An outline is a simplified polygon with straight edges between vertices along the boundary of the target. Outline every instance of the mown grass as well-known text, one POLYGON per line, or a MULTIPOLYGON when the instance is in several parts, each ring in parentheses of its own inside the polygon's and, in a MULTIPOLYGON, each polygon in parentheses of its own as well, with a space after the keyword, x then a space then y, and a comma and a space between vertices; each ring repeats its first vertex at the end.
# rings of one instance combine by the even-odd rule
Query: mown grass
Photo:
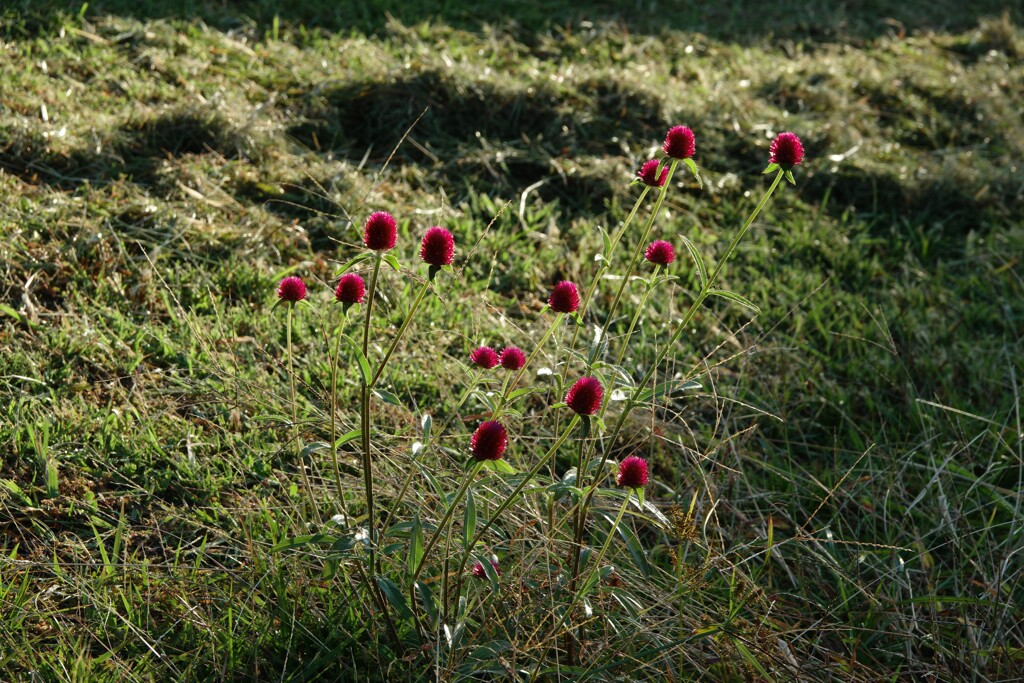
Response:
MULTIPOLYGON (((456 412, 468 351, 479 343, 531 345, 545 330, 536 314, 552 281, 587 281, 602 238, 632 206, 631 175, 675 122, 694 128, 706 184, 679 183, 655 232, 667 240, 683 234, 713 257, 759 196, 768 141, 778 130, 797 130, 809 149, 796 189, 779 195, 724 272, 725 284, 763 307, 760 317, 718 303, 699 313, 690 339, 663 371, 701 380, 701 393, 667 399, 634 420, 612 452, 653 458, 656 484, 647 495, 676 522, 673 530, 634 519, 644 560, 623 552, 597 611, 580 678, 690 679, 1009 680, 1024 667, 1021 390, 1024 314, 1022 197, 1024 38, 1017 9, 995 3, 903 3, 896 9, 792 0, 755 25, 751 5, 554 5, 547 12, 450 3, 441 11, 371 2, 358 14, 345 3, 169 3, 17 4, 4 9, 0 59, 0 229, 2 233, 0 480, 0 668, 7 678, 49 680, 483 678, 530 666, 546 645, 534 637, 552 613, 551 562, 526 506, 513 514, 524 531, 499 543, 505 563, 500 590, 474 592, 481 616, 453 654, 393 652, 347 568, 318 551, 272 552, 272 547, 340 511, 329 466, 315 454, 305 459, 318 499, 306 501, 290 436, 283 317, 270 311, 276 279, 294 272, 321 283, 313 299, 326 305, 336 264, 355 254, 364 215, 381 207, 403 219, 400 249, 410 258, 422 226, 446 224, 459 238, 458 274, 442 299, 425 305, 385 382, 396 403, 375 405, 387 425, 377 442, 380 496, 392 500, 411 472, 416 478, 405 508, 436 522, 441 505, 411 460, 423 413, 448 426, 428 463, 454 491, 458 457, 484 406, 456 412)), ((297 332, 303 444, 327 434, 327 355, 314 318, 299 315, 297 332)), ((696 280, 681 263, 675 289, 656 299, 626 369, 639 379, 689 300, 696 280)), ((562 396, 552 384, 524 412, 511 458, 518 464, 554 437, 539 407, 562 396)), ((409 275, 393 275, 377 333, 383 338, 402 320, 418 283, 409 275)), ((347 515, 363 515, 358 456, 343 452, 347 515)), ((341 406, 355 404, 359 386, 350 372, 341 388, 341 406)), ((600 292, 593 318, 599 322, 612 293, 600 292)), ((341 410, 342 430, 355 427, 355 410, 341 410)))

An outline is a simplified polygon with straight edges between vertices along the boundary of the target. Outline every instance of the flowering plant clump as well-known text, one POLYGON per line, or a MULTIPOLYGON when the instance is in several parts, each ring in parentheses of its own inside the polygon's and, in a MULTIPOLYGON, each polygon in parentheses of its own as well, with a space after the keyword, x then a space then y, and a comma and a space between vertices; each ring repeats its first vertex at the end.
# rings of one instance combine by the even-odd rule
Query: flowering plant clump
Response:
POLYGON ((666 266, 672 263, 675 259, 675 253, 672 244, 666 241, 661 240, 657 240, 649 244, 645 252, 645 259, 650 262, 662 266, 666 266))
POLYGON ((454 238, 448 230, 439 226, 435 226, 428 229, 423 238, 421 243, 420 256, 423 261, 434 267, 438 268, 452 264, 454 252, 454 238))
POLYGON ((493 369, 499 362, 499 356, 492 347, 482 346, 473 350, 470 355, 471 362, 484 369, 493 369))
POLYGON ((572 314, 579 308, 580 300, 578 289, 574 283, 569 281, 560 281, 555 286, 552 291, 548 302, 551 309, 558 313, 572 314))
POLYGON ((643 163, 637 174, 638 178, 647 186, 657 188, 661 187, 665 184, 668 173, 668 167, 662 167, 660 174, 658 173, 658 169, 660 162, 656 159, 652 159, 643 163))
POLYGON ((293 303, 306 299, 307 294, 307 288, 303 280, 296 276, 289 276, 281 280, 277 289, 277 295, 281 301, 293 303))
POLYGON ((364 226, 364 243, 367 248, 376 251, 386 251, 394 248, 397 240, 397 224, 392 215, 383 211, 377 211, 370 215, 364 226))
POLYGON ((615 482, 620 486, 628 488, 638 488, 646 486, 648 482, 648 465, 645 460, 635 455, 631 455, 624 459, 620 464, 615 482))
POLYGON ((663 146, 663 150, 666 155, 675 159, 686 159, 692 157, 695 152, 695 137, 693 132, 688 126, 675 126, 668 131, 663 146))
POLYGON ((473 434, 471 438, 471 450, 475 461, 497 460, 501 459, 508 442, 506 429, 502 424, 496 421, 486 421, 481 424, 473 434))
POLYGON ((503 368, 514 371, 520 370, 526 364, 526 357, 524 352, 520 348, 513 346, 503 348, 499 355, 499 361, 503 368))
POLYGON ((600 408, 603 397, 603 388, 598 378, 589 376, 581 378, 575 382, 566 395, 565 402, 577 415, 586 416, 595 414, 600 408))
POLYGON ((772 142, 770 146, 769 163, 776 164, 786 171, 790 171, 795 166, 802 162, 804 154, 803 146, 799 138, 793 132, 782 132, 772 142))
POLYGON ((365 284, 362 277, 357 274, 349 273, 341 277, 335 290, 335 297, 337 301, 347 305, 358 304, 363 303, 365 296, 365 284))

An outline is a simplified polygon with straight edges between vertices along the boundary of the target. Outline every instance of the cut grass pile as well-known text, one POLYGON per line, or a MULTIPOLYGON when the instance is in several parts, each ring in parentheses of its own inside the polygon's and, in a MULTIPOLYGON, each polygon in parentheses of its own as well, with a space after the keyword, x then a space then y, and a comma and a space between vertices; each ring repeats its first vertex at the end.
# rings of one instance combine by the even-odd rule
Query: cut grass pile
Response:
MULTIPOLYGON (((546 328, 536 315, 555 280, 589 281, 603 229, 613 230, 632 204, 631 176, 675 123, 694 128, 705 187, 681 179, 654 234, 678 245, 685 235, 713 258, 760 196, 768 143, 781 130, 797 131, 808 149, 796 186, 778 195, 723 273, 724 284, 760 305, 760 317, 719 302, 699 312, 690 339, 661 372, 700 379, 702 392, 667 399, 634 420, 613 453, 639 452, 655 464, 649 497, 676 522, 671 532, 634 520, 644 560, 620 558, 625 586, 608 589, 609 621, 595 627, 587 677, 905 680, 1012 680, 1024 668, 1024 442, 1020 396, 1024 371, 1024 183, 1024 33, 1021 14, 999 2, 838 3, 789 0, 752 30, 753 4, 598 3, 585 11, 557 2, 542 16, 528 2, 506 8, 448 3, 440 15, 414 3, 295 3, 139 2, 60 9, 56 3, 15 3, 0 12, 0 525, 0 670, 13 679, 73 680, 383 678, 499 676, 541 655, 532 633, 551 616, 541 551, 504 570, 500 592, 474 594, 488 618, 472 625, 472 640, 446 659, 423 650, 405 660, 386 648, 345 572, 318 552, 272 552, 273 545, 302 534, 305 499, 290 437, 283 315, 271 312, 274 285, 284 274, 302 274, 331 325, 341 317, 326 305, 336 267, 359 251, 359 226, 371 210, 387 209, 400 219, 399 251, 411 261, 424 226, 446 224, 458 238, 457 272, 441 300, 425 303, 387 376, 378 458, 381 496, 395 496, 409 474, 423 413, 448 426, 440 441, 458 459, 484 409, 478 402, 456 413, 469 351, 479 344, 531 346, 546 328)), ((298 315, 296 336, 303 444, 326 438, 328 359, 315 317, 298 315)), ((689 302, 697 278, 681 255, 676 285, 655 298, 625 370, 639 379, 689 302)), ((404 318, 418 284, 408 273, 391 275, 377 335, 384 340, 404 318)), ((523 412, 521 458, 553 438, 539 408, 561 398, 551 389, 523 412)), ((314 453, 306 460, 324 520, 337 511, 332 470, 314 453)), ((343 452, 350 516, 363 515, 358 454, 343 452)), ((358 387, 351 371, 340 388, 342 430, 355 428, 358 387)), ((408 503, 437 521, 438 498, 418 479, 408 503)), ((430 462, 450 493, 461 471, 443 449, 430 462)), ((595 321, 612 293, 600 292, 595 321)), ((630 320, 613 323, 611 344, 630 320)))

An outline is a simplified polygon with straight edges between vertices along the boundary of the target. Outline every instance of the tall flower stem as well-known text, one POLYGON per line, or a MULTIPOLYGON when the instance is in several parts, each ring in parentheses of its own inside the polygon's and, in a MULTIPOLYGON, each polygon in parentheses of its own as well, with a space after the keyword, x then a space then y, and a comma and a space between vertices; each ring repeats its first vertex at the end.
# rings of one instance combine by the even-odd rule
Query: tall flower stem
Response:
POLYGON ((520 483, 500 505, 476 533, 468 545, 464 548, 463 553, 455 569, 458 577, 454 594, 457 598, 461 593, 462 574, 465 566, 473 549, 500 516, 520 495, 528 484, 532 481, 547 462, 549 457, 557 451, 580 421, 580 415, 574 415, 565 430, 551 447, 548 453, 538 459, 537 464, 525 475, 520 483))
MULTIPOLYGON (((570 549, 570 592, 574 593, 576 589, 582 544, 574 543, 570 549)), ((584 435, 580 437, 579 458, 577 469, 577 483, 581 485, 584 477, 587 440, 584 435)), ((583 533, 582 528, 585 523, 582 506, 577 506, 574 518, 574 538, 582 539, 583 533)))
MULTIPOLYGON (((654 207, 645 225, 643 233, 634 250, 628 267, 616 292, 605 318, 601 333, 601 338, 605 338, 621 298, 630 278, 641 258, 655 220, 659 214, 676 168, 680 160, 674 158, 669 167, 667 178, 660 191, 654 207)), ((628 337, 623 341, 623 345, 628 344, 628 337)))
POLYGON ((331 452, 338 498, 341 504, 343 521, 346 528, 348 527, 348 517, 345 503, 344 492, 340 471, 337 446, 337 380, 341 343, 343 335, 344 323, 348 316, 345 316, 339 326, 332 360, 331 385, 331 452))
POLYGON ((565 314, 563 313, 558 313, 551 325, 545 333, 540 341, 533 349, 523 365, 517 373, 507 388, 507 392, 503 392, 495 409, 490 419, 495 420, 499 419, 507 402, 507 397, 514 391, 516 386, 557 327, 559 326, 565 314))
MULTIPOLYGON (((290 302, 287 306, 286 335, 286 351, 288 358, 288 370, 290 390, 292 434, 292 441, 295 448, 299 450, 299 436, 297 416, 297 409, 292 339, 293 309, 296 304, 290 302)), ((316 515, 317 507, 305 464, 300 457, 299 462, 300 473, 311 504, 316 515)))
MULTIPOLYGON (((377 545, 376 521, 374 505, 373 484, 371 461, 370 406, 370 387, 364 380, 361 384, 361 438, 363 461, 364 486, 367 506, 370 567, 377 571, 376 549, 377 545)), ((376 254, 374 261, 374 265, 368 288, 366 309, 363 328, 362 351, 364 358, 368 355, 371 316, 373 308, 376 285, 379 274, 382 259, 382 255, 376 254)))
POLYGON ((625 337, 624 343, 621 344, 615 363, 616 366, 621 366, 621 364, 628 346, 628 342, 643 311, 647 301, 653 288, 661 267, 661 264, 656 264, 649 283, 645 290, 640 303, 636 309, 625 337))
MULTIPOLYGON (((581 585, 586 588, 595 581, 595 574, 600 571, 600 566, 623 517, 632 495, 630 490, 625 497, 619 509, 618 514, 593 565, 586 579, 581 585)), ((572 585, 570 602, 556 625, 551 638, 546 638, 543 642, 549 643, 558 636, 558 633, 569 618, 575 606, 587 591, 583 590, 578 591, 572 585)), ((547 653, 546 647, 531 674, 530 682, 536 680, 547 653)), ((571 660, 570 666, 574 664, 571 660)))
MULTIPOLYGON (((786 172, 779 170, 772 184, 736 234, 728 247, 724 256, 718 263, 678 325, 668 343, 663 346, 641 380, 637 383, 635 391, 628 396, 622 410, 611 432, 607 444, 615 443, 630 413, 637 404, 636 398, 651 379, 657 369, 685 331, 692 320, 696 312, 711 293, 713 287, 725 264, 736 250, 737 246, 779 185, 786 172)), ((594 486, 584 497, 581 503, 584 515, 599 481, 595 479, 594 486)), ((594 476, 600 478, 610 453, 610 448, 605 451, 594 476)))
POLYGON ((409 312, 391 343, 384 356, 373 375, 372 379, 370 383, 370 388, 374 387, 377 383, 387 364, 408 327, 425 295, 430 288, 430 280, 425 280, 412 305, 409 312))
POLYGON ((438 525, 434 533, 424 548, 422 555, 411 577, 409 585, 411 604, 414 610, 416 605, 415 586, 430 553, 442 534, 446 529, 459 502, 481 467, 482 462, 476 462, 467 472, 458 490, 452 500, 444 516, 438 525))

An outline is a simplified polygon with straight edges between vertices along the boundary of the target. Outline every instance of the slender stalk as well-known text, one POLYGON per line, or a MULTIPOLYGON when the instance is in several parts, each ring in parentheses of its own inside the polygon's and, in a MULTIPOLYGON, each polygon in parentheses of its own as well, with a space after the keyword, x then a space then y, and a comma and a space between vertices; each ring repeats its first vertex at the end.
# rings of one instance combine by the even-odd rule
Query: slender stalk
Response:
POLYGON ((403 322, 372 377, 370 384, 370 388, 374 387, 377 383, 384 369, 409 325, 415 314, 426 293, 430 288, 430 280, 425 280, 406 318, 403 322))
POLYGON ((640 303, 637 307, 625 337, 624 343, 620 345, 620 349, 616 358, 615 365, 620 367, 626 351, 628 347, 628 342, 643 311, 646 303, 654 286, 655 281, 661 268, 660 264, 656 264, 650 279, 650 283, 645 290, 640 303))
MULTIPOLYGON (((370 427, 370 388, 364 380, 361 384, 360 400, 361 438, 363 461, 364 486, 367 505, 370 566, 374 571, 377 567, 376 548, 377 541, 370 446, 371 448, 370 427)), ((375 257, 367 294, 367 302, 364 320, 362 350, 364 357, 368 355, 370 324, 374 301, 375 290, 382 259, 382 255, 378 253, 375 257)))
MULTIPOLYGON (((286 350, 288 358, 288 370, 290 389, 292 436, 294 447, 299 450, 299 437, 297 415, 297 409, 294 366, 293 359, 292 328, 294 303, 289 302, 287 306, 286 335, 286 350)), ((313 491, 306 470, 305 464, 300 457, 298 465, 302 479, 315 515, 319 517, 313 491)))
POLYGON ((512 381, 507 387, 507 393, 504 392, 500 397, 498 405, 492 413, 491 420, 497 420, 501 415, 507 400, 507 396, 511 394, 526 371, 562 320, 565 315, 564 313, 558 313, 555 318, 552 324, 548 329, 538 344, 534 347, 523 366, 517 373, 512 381))
POLYGON ((414 590, 416 581, 421 573, 431 551, 451 519, 458 502, 467 490, 473 479, 480 469, 482 463, 477 461, 467 473, 440 523, 425 547, 423 552, 410 581, 410 590, 414 590))
POLYGON ((539 458, 536 465, 526 474, 521 482, 513 491, 498 507, 483 526, 478 530, 469 544, 464 550, 459 562, 455 568, 458 578, 454 594, 457 600, 461 592, 462 573, 472 550, 509 505, 516 500, 528 484, 539 472, 547 462, 549 457, 559 448, 580 421, 580 416, 575 414, 563 432, 545 455, 539 458))
MULTIPOLYGON (((670 186, 673 175, 680 160, 672 159, 666 180, 660 191, 654 207, 646 223, 642 236, 635 246, 630 262, 606 315, 601 334, 605 339, 622 295, 628 282, 640 259, 656 218, 659 213, 670 186)), ((623 345, 628 344, 628 337, 623 341, 623 345)))
MULTIPOLYGON (((778 186, 785 173, 780 170, 768 190, 732 240, 724 256, 717 265, 685 314, 667 344, 663 346, 641 380, 636 386, 636 391, 628 396, 624 406, 611 432, 607 443, 614 444, 630 413, 637 403, 636 396, 651 379, 654 373, 685 331, 699 308, 709 295, 725 264, 735 251, 737 246, 778 186)), ((606 449, 598 467, 596 477, 600 477, 610 454, 610 449, 606 449)), ((594 486, 585 496, 581 504, 584 509, 584 514, 596 488, 597 480, 595 480, 594 486)))
MULTIPOLYGON (((626 509, 633 492, 629 491, 620 507, 616 518, 585 582, 583 582, 583 586, 589 585, 593 579, 595 573, 600 572, 600 565, 609 547, 626 509)), ((555 628, 551 638, 547 638, 544 642, 549 643, 558 636, 558 632, 570 616, 573 609, 583 594, 582 591, 578 592, 573 588, 570 602, 555 628)), ((547 645, 531 674, 530 682, 536 680, 537 676, 547 654, 547 645)))
MULTIPOLYGON (((574 543, 570 549, 570 592, 575 592, 577 584, 578 574, 582 543, 574 543)), ((577 506, 574 518, 574 539, 582 539, 585 520, 583 514, 582 506, 577 506)), ((577 469, 577 483, 582 484, 584 476, 584 466, 587 441, 585 438, 580 438, 579 461, 577 469)))
POLYGON ((340 471, 336 441, 337 441, 337 381, 342 333, 346 316, 340 325, 337 334, 332 362, 331 395, 331 452, 338 498, 341 502, 341 510, 345 528, 348 528, 348 517, 345 502, 343 486, 340 471))

